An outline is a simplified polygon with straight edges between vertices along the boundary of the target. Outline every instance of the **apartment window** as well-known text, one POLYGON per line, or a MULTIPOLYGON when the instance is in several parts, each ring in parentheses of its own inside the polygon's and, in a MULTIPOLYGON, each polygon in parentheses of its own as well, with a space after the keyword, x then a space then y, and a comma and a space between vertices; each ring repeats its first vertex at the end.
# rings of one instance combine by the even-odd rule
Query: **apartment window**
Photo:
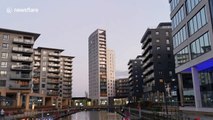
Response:
POLYGON ((0 80, 0 87, 5 87, 6 85, 6 80, 0 80))
POLYGON ((8 53, 4 52, 1 53, 1 58, 6 58, 4 59, 8 58, 8 53))
POLYGON ((42 71, 46 71, 46 67, 42 67, 42 71))
POLYGON ((189 34, 191 35, 198 31, 200 28, 207 24, 208 20, 207 22, 206 12, 206 8, 204 6, 192 19, 188 22, 189 30, 189 34))
POLYGON ((7 43, 2 43, 2 48, 8 48, 9 46, 9 44, 7 43))
POLYGON ((167 51, 170 51, 172 49, 169 47, 167 47, 167 51))
POLYGON ((160 46, 157 46, 157 50, 160 50, 160 46))
POLYGON ((158 43, 161 41, 158 39, 155 41, 158 43))
POLYGON ((159 32, 157 31, 154 33, 157 35, 159 35, 159 32))
POLYGON ((169 76, 172 76, 173 75, 172 71, 169 71, 169 76))
POLYGON ((1 66, 2 68, 6 68, 7 66, 7 62, 1 62, 1 66))
POLYGON ((42 78, 42 82, 46 82, 46 78, 42 78))
POLYGON ((0 76, 3 77, 7 76, 7 71, 0 71, 0 76))
POLYGON ((169 36, 169 32, 165 32, 165 35, 168 36, 169 36))
POLYGON ((159 53, 157 56, 158 59, 162 57, 161 56, 159 53))
POLYGON ((170 44, 170 40, 168 39, 166 39, 166 44, 170 44))
POLYGON ((9 39, 9 35, 5 34, 3 36, 3 40, 8 40, 9 39))
POLYGON ((45 84, 42 84, 42 88, 45 88, 45 84))
POLYGON ((192 59, 193 59, 205 53, 206 53, 211 50, 211 45, 208 33, 206 33, 200 37, 196 40, 190 44, 191 55, 192 59))

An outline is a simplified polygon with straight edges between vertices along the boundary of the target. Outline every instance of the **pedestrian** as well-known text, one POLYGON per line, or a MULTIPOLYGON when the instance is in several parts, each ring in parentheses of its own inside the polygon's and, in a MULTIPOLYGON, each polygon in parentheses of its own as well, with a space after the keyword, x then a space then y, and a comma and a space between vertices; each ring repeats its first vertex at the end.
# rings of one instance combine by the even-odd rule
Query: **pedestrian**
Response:
POLYGON ((0 113, 3 118, 5 112, 2 108, 0 113))

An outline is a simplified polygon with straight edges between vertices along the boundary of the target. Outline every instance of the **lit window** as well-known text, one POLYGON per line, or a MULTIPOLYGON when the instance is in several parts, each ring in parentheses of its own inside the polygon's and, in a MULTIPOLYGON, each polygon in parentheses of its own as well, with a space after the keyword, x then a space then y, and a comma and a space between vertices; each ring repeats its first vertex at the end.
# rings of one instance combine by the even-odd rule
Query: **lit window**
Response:
POLYGON ((159 35, 159 32, 157 31, 154 33, 157 35, 159 35))
POLYGON ((157 46, 157 50, 160 50, 160 46, 157 46))
POLYGON ((170 44, 170 43, 169 39, 166 39, 166 44, 170 44))
POLYGON ((167 51, 170 51, 172 49, 169 47, 167 47, 167 51))
POLYGON ((167 35, 165 36, 169 36, 169 32, 164 33, 167 35))
POLYGON ((161 41, 158 39, 155 41, 158 43, 161 41))
POLYGON ((7 76, 7 71, 0 71, 0 75, 1 77, 6 76, 7 76))
POLYGON ((3 36, 3 40, 8 40, 9 39, 9 35, 4 34, 3 36))

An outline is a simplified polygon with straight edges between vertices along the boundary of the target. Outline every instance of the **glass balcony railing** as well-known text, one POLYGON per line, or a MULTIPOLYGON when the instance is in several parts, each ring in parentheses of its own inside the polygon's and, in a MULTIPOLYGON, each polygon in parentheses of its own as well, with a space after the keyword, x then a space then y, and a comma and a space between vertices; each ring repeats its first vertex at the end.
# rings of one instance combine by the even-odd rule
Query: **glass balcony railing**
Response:
POLYGON ((11 65, 11 69, 14 70, 32 70, 32 67, 29 65, 11 65))
POLYGON ((49 53, 50 56, 59 56, 59 53, 49 53))
POLYGON ((20 90, 30 90, 31 89, 30 85, 21 85, 15 84, 17 85, 9 85, 9 89, 20 90))
POLYGON ((10 74, 10 78, 13 79, 26 80, 31 80, 31 78, 32 78, 30 74, 10 74))
POLYGON ((16 52, 20 52, 29 53, 33 53, 33 49, 32 48, 28 48, 18 47, 13 47, 12 50, 16 52))
POLYGON ((12 60, 17 61, 23 61, 28 62, 32 62, 34 60, 30 57, 24 56, 12 56, 12 60))
POLYGON ((31 40, 19 38, 14 38, 13 41, 15 43, 20 43, 33 45, 34 44, 34 40, 31 40))

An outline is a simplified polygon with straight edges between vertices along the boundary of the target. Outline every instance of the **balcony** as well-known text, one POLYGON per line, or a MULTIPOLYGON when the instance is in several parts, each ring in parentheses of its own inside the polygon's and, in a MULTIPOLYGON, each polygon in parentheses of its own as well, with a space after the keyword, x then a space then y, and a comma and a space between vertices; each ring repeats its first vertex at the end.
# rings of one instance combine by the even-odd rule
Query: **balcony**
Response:
POLYGON ((35 67, 39 67, 40 65, 40 63, 35 63, 34 65, 35 67))
POLYGON ((10 74, 10 79, 13 80, 31 80, 31 75, 29 74, 10 74))
POLYGON ((24 44, 33 45, 34 44, 34 40, 23 39, 21 38, 22 39, 18 38, 14 38, 13 41, 13 43, 17 43, 24 44))
POLYGON ((65 90, 64 89, 63 94, 71 94, 73 92, 69 90, 65 90))
POLYGON ((35 56, 34 59, 36 61, 40 61, 41 59, 37 56, 35 56))
POLYGON ((35 73, 34 72, 33 77, 40 77, 40 73, 35 73))
POLYGON ((21 85, 15 84, 17 85, 9 85, 9 89, 14 90, 30 90, 32 88, 28 85, 21 85))
POLYGON ((52 78, 59 78, 61 77, 57 74, 48 74, 47 77, 52 78))
POLYGON ((65 66, 64 69, 69 70, 73 69, 71 68, 73 67, 69 67, 65 66))
POLYGON ((48 72, 55 73, 59 73, 61 71, 58 69, 54 69, 50 68, 52 69, 48 69, 48 72))
POLYGON ((59 84, 59 80, 47 80, 47 83, 52 84, 59 84))
POLYGON ((73 79, 68 79, 64 78, 63 81, 66 82, 71 82, 72 80, 73 79))
POLYGON ((69 78, 71 78, 73 76, 65 74, 64 77, 69 78))
POLYGON ((33 49, 31 48, 27 48, 17 47, 13 47, 12 50, 14 52, 28 53, 32 53, 31 54, 33 53, 33 49))
POLYGON ((61 66, 59 64, 49 63, 48 66, 53 67, 57 67, 57 68, 61 66))
POLYGON ((33 80, 33 84, 36 85, 40 84, 40 80, 39 79, 37 80, 33 80))
POLYGON ((50 96, 58 96, 60 94, 57 92, 47 92, 47 95, 50 96))
POLYGON ((47 86, 47 89, 50 90, 58 90, 60 88, 57 86, 47 86))
POLYGON ((56 58, 50 58, 47 60, 54 62, 60 62, 60 60, 56 58))
POLYGON ((144 86, 143 91, 145 92, 149 92, 154 91, 154 86, 144 86))
POLYGON ((72 66, 72 64, 67 62, 65 62, 64 65, 68 66, 72 66))
POLYGON ((72 62, 72 60, 67 58, 63 60, 66 62, 72 62))
POLYGON ((41 53, 36 51, 35 53, 34 51, 34 55, 41 55, 41 53))
POLYGON ((71 85, 70 87, 63 87, 64 90, 71 90, 72 89, 71 85))
POLYGON ((49 53, 49 56, 59 56, 59 53, 49 53))
POLYGON ((30 71, 32 70, 32 67, 29 65, 11 65, 11 70, 17 70, 30 71))
POLYGON ((63 95, 63 98, 71 98, 71 95, 63 95))
POLYGON ((32 62, 34 60, 30 57, 24 56, 12 56, 12 60, 15 61, 19 61, 28 62, 32 62))
POLYGON ((72 72, 68 70, 64 70, 64 73, 72 73, 72 72))

